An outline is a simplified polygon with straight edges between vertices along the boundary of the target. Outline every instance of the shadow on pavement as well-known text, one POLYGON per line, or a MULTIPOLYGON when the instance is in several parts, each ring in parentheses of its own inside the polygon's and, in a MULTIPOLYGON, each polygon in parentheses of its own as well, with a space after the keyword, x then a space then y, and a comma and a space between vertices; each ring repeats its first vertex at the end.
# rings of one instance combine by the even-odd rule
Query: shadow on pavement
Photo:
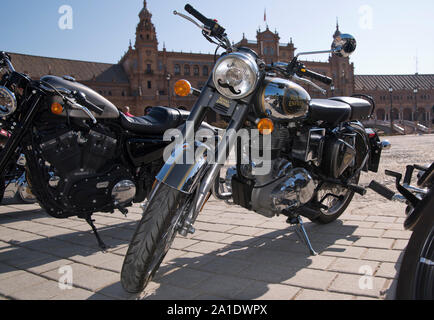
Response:
MULTIPOLYGON (((152 283, 145 291, 142 299, 169 299, 177 300, 200 299, 231 299, 248 300, 262 297, 270 290, 268 285, 281 283, 287 281, 291 285, 291 279, 300 271, 313 264, 316 269, 321 269, 323 255, 311 257, 304 243, 300 243, 293 226, 284 229, 270 232, 262 235, 255 240, 237 241, 229 244, 225 247, 205 254, 191 252, 163 263, 154 278, 152 283)), ((355 241, 360 237, 352 235, 357 226, 343 226, 339 220, 329 225, 340 229, 339 234, 316 233, 327 227, 309 223, 305 224, 308 234, 315 238, 312 242, 315 250, 320 254, 326 251, 337 252, 345 250, 338 247, 330 248, 340 239, 355 241)), ((100 293, 111 292, 122 289, 120 283, 116 283, 97 292, 100 293)), ((312 281, 321 281, 321 279, 312 279, 312 281)))
MULTIPOLYGON (((25 230, 16 232, 28 232, 29 237, 36 237, 36 239, 25 240, 25 236, 18 241, 10 240, 10 247, 0 250, 0 263, 4 263, 22 269, 30 269, 63 259, 87 257, 100 252, 96 239, 89 225, 89 229, 85 231, 73 231, 70 229, 66 229, 64 234, 49 236, 45 236, 36 234, 32 234, 32 230, 27 231, 25 230)), ((109 252, 115 251, 128 245, 136 224, 135 220, 103 227, 98 227, 98 233, 109 248, 109 252)), ((25 221, 49 216, 42 210, 21 211, 4 214, 0 214, 0 225, 5 224, 8 222, 25 221)), ((48 225, 41 224, 41 230, 50 232, 50 228, 62 227, 62 223, 72 221, 68 219, 60 219, 50 218, 58 222, 58 225, 48 225)), ((84 258, 80 262, 87 263, 84 258)), ((96 217, 96 223, 98 223, 98 217, 96 217)))

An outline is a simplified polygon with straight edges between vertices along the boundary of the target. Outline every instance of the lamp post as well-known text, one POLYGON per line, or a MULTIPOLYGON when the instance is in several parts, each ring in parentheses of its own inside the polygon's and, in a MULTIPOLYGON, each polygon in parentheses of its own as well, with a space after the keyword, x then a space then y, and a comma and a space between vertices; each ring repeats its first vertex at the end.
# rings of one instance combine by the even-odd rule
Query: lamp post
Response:
POLYGON ((166 77, 166 78, 168 85, 168 107, 171 107, 171 96, 170 83, 171 77, 172 77, 170 73, 168 73, 166 77))
POLYGON ((416 135, 418 131, 418 116, 417 101, 418 87, 414 88, 413 92, 415 96, 415 102, 414 117, 415 131, 416 135))
POLYGON ((393 90, 392 86, 389 87, 390 99, 390 114, 389 112, 390 120, 390 124, 391 134, 393 134, 393 111, 392 113, 393 105, 393 100, 392 98, 393 90))
POLYGON ((334 94, 335 89, 334 85, 331 85, 330 90, 331 88, 331 94, 333 98, 334 94))

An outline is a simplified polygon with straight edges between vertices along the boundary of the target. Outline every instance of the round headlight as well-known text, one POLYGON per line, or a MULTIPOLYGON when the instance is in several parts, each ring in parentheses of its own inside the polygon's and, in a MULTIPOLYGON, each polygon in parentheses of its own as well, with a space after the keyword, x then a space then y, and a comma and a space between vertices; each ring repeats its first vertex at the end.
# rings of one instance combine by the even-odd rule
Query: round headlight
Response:
POLYGON ((17 105, 17 102, 14 93, 9 90, 8 88, 1 86, 0 87, 0 117, 3 117, 8 116, 13 113, 16 109, 17 105))
POLYGON ((231 99, 241 99, 251 94, 256 88, 259 78, 259 69, 255 60, 249 55, 237 52, 226 55, 219 59, 216 64, 213 71, 213 78, 214 84, 219 93, 231 99))

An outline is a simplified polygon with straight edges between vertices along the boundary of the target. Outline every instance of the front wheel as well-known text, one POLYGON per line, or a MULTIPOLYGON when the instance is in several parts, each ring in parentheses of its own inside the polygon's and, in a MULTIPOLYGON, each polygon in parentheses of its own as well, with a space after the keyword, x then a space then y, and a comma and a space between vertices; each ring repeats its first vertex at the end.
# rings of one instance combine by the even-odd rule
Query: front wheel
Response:
POLYGON ((409 241, 403 257, 402 264, 399 273, 396 296, 400 300, 434 300, 434 216, 433 212, 434 204, 434 187, 420 203, 422 210, 424 210, 420 219, 413 230, 413 233, 409 241))
POLYGON ((149 200, 144 212, 143 216, 138 225, 131 241, 126 255, 124 261, 121 273, 121 282, 124 290, 130 293, 138 293, 142 291, 151 280, 168 251, 176 235, 178 220, 183 210, 187 195, 162 183, 155 187, 156 189, 152 191, 153 196, 149 200))

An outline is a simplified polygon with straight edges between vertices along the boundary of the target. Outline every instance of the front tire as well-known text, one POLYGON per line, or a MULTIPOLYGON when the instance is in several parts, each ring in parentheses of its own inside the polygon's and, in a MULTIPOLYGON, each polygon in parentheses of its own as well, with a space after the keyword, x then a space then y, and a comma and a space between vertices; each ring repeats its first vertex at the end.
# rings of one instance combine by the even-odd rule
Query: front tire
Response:
POLYGON ((151 280, 167 253, 176 235, 176 224, 186 199, 187 195, 162 183, 156 186, 157 189, 152 191, 153 195, 150 199, 145 209, 143 216, 138 225, 130 243, 127 253, 125 257, 121 273, 121 283, 125 291, 132 293, 138 293, 144 290, 144 289, 151 280))
POLYGON ((403 300, 434 300, 434 267, 432 263, 434 260, 434 216, 433 212, 434 202, 434 187, 421 202, 422 207, 424 211, 422 216, 414 228, 403 257, 402 264, 399 273, 396 295, 396 299, 403 300))

